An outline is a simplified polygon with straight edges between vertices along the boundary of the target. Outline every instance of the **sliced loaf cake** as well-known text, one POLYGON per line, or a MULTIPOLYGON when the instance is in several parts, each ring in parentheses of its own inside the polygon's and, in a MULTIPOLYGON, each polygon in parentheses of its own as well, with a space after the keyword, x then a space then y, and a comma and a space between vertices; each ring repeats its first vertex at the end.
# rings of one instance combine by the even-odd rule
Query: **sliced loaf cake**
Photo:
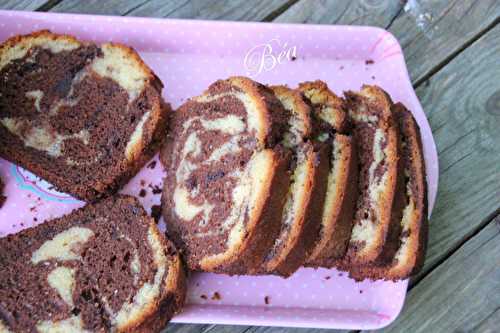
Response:
POLYGON ((201 96, 190 99, 173 114, 166 146, 161 152, 161 160, 168 171, 165 181, 162 199, 164 216, 168 234, 182 252, 190 270, 238 274, 253 272, 260 268, 280 229, 282 213, 289 185, 290 152, 279 145, 288 126, 288 114, 270 89, 247 78, 232 77, 214 83, 201 96))
MULTIPOLYGON (((359 197, 357 203, 354 224, 347 253, 343 260, 342 266, 363 265, 374 261, 382 257, 390 257, 389 251, 383 251, 388 237, 399 238, 399 223, 402 210, 396 199, 398 192, 398 175, 399 148, 398 127, 391 111, 392 102, 387 94, 377 86, 363 86, 360 92, 346 92, 347 108, 354 125, 354 135, 358 145, 358 153, 360 170, 359 179, 359 197)), ((388 246, 394 249, 393 242, 387 242, 388 246)))
POLYGON ((0 45, 0 143, 0 156, 22 166, 53 184, 58 190, 87 201, 94 201, 114 192, 134 175, 159 147, 159 141, 164 135, 167 106, 163 105, 161 96, 162 84, 134 50, 120 44, 108 43, 100 45, 80 41, 70 36, 54 34, 48 31, 40 31, 29 35, 13 37, 0 45))
POLYGON ((90 204, 63 217, 52 220, 40 225, 0 239, 0 332, 159 332, 176 312, 182 307, 186 291, 185 278, 180 258, 174 247, 157 228, 155 224, 135 198, 126 196, 109 197, 96 204, 90 204))
POLYGON ((327 182, 327 190, 323 206, 321 210, 321 220, 319 236, 309 255, 305 265, 315 267, 332 267, 336 260, 344 256, 350 239, 353 222, 353 213, 357 195, 357 158, 355 142, 350 135, 340 133, 347 133, 349 129, 348 117, 343 105, 343 101, 332 92, 323 81, 301 83, 298 89, 310 102, 313 108, 313 114, 320 130, 317 134, 319 139, 330 145, 332 151, 327 182))
POLYGON ((401 156, 404 178, 402 192, 404 196, 404 206, 402 217, 399 222, 401 231, 396 240, 387 240, 395 246, 396 251, 389 250, 389 259, 375 264, 352 266, 348 268, 350 276, 357 280, 361 280, 366 278, 375 279, 397 280, 407 278, 411 275, 418 273, 423 264, 427 240, 427 192, 425 167, 419 128, 415 120, 411 114, 400 102, 391 107, 398 123, 402 140, 402 152, 401 156))
POLYGON ((284 107, 290 114, 289 129, 284 136, 284 146, 293 150, 293 162, 291 170, 291 184, 287 194, 286 201, 281 220, 281 230, 272 248, 267 254, 265 260, 259 273, 277 274, 284 276, 289 276, 304 264, 310 251, 316 240, 321 222, 323 204, 325 197, 329 165, 330 151, 328 145, 314 141, 314 136, 311 108, 306 102, 298 91, 292 90, 284 86, 273 86, 271 88, 284 107))

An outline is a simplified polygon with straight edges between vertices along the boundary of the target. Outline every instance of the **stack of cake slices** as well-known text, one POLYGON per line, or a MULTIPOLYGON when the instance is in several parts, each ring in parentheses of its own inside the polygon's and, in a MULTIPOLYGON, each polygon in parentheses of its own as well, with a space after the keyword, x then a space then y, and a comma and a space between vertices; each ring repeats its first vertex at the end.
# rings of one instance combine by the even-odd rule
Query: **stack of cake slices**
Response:
POLYGON ((361 90, 345 92, 345 99, 334 94, 323 81, 301 83, 295 90, 284 86, 265 86, 242 76, 214 82, 202 95, 190 99, 172 114, 167 142, 161 152, 161 160, 167 171, 162 200, 168 235, 180 250, 190 270, 231 274, 273 274, 288 277, 301 267, 335 267, 349 272, 354 279, 404 279, 418 271, 423 261, 427 236, 426 185, 422 146, 418 126, 409 111, 400 103, 394 104, 387 93, 377 86, 363 86, 361 90))
MULTIPOLYGON (((67 215, 0 239, 0 332, 160 332, 173 315, 182 309, 186 293, 186 283, 184 269, 178 252, 135 198, 115 194, 157 152, 165 136, 168 107, 161 98, 162 83, 134 50, 124 45, 109 43, 100 45, 80 41, 70 36, 41 31, 29 35, 13 37, 0 45, 0 156, 29 170, 53 184, 55 188, 88 202, 86 206, 67 215)), ((0 179, 0 207, 3 202, 3 184, 0 179)))

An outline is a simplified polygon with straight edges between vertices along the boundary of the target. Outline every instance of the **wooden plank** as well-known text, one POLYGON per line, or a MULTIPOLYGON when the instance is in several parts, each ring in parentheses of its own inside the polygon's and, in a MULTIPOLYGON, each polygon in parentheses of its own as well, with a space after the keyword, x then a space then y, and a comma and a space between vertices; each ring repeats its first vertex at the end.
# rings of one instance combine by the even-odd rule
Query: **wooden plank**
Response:
MULTIPOLYGON (((147 0, 131 1, 127 1, 111 0, 107 1, 95 0, 84 1, 74 0, 63 0, 52 8, 49 10, 53 12, 72 13, 94 14, 111 15, 124 15, 141 5, 147 2, 147 0)), ((180 1, 173 1, 176 3, 180 1)))
POLYGON ((500 318, 500 308, 498 308, 495 312, 490 315, 484 320, 476 327, 473 330, 474 332, 479 333, 497 333, 499 328, 500 318))
POLYGON ((174 324, 170 323, 172 324, 168 324, 162 332, 165 333, 204 333, 208 332, 213 329, 215 325, 190 324, 174 324))
POLYGON ((116 15, 152 17, 187 18, 195 19, 258 21, 263 20, 274 12, 280 10, 290 2, 290 0, 274 0, 268 1, 264 0, 254 1, 239 0, 235 1, 226 0, 222 1, 215 0, 203 1, 176 0, 170 1, 147 1, 143 0, 139 1, 120 1, 116 0, 108 1, 91 1, 65 0, 52 8, 51 11, 60 12, 116 15))
POLYGON ((282 14, 275 19, 274 22, 301 23, 328 24, 342 24, 369 25, 383 27, 388 26, 394 18, 402 9, 403 3, 400 1, 377 1, 355 0, 317 1, 303 0, 292 6, 282 14))
POLYGON ((418 17, 419 13, 415 9, 409 10, 408 5, 394 21, 389 30, 396 36, 402 45, 412 81, 418 83, 446 62, 457 53, 466 47, 486 30, 500 21, 500 1, 496 0, 454 0, 452 1, 419 1, 422 16, 418 17), (424 30, 418 26, 417 20, 425 26, 424 30))
POLYGON ((51 2, 50 0, 23 0, 19 1, 13 0, 0 0, 0 9, 13 10, 21 10, 34 11, 51 2))
POLYGON ((419 17, 419 12, 412 7, 403 5, 404 1, 367 1, 361 0, 351 1, 347 0, 337 1, 315 1, 313 6, 310 0, 301 0, 275 19, 276 22, 371 25, 389 29, 399 40, 403 47, 410 74, 413 82, 419 83, 463 49, 479 36, 498 22, 500 17, 500 1, 494 0, 487 0, 477 1, 473 0, 431 1, 419 2, 422 16, 419 17))
POLYGON ((180 1, 183 3, 175 9, 171 2, 159 1, 149 1, 130 13, 130 15, 137 16, 150 16, 161 17, 195 19, 225 20, 246 21, 259 21, 263 20, 274 12, 286 7, 290 0, 274 0, 268 1, 264 0, 254 1, 240 0, 234 1, 226 0, 222 1, 218 0, 209 0, 207 1, 180 1))
POLYGON ((437 145, 440 165, 440 178, 439 191, 435 208, 430 222, 429 243, 424 270, 424 274, 441 261, 465 239, 480 228, 484 222, 496 212, 500 205, 500 137, 497 132, 500 127, 500 99, 498 55, 500 51, 500 26, 497 26, 469 47, 429 80, 416 90, 431 125, 437 145))
POLYGON ((496 328, 495 332, 498 332, 499 322, 493 320, 499 318, 498 312, 500 307, 500 215, 496 220, 491 222, 478 234, 471 239, 445 262, 435 270, 413 289, 409 293, 405 307, 399 318, 384 331, 388 332, 477 332, 479 327, 483 331, 496 328))

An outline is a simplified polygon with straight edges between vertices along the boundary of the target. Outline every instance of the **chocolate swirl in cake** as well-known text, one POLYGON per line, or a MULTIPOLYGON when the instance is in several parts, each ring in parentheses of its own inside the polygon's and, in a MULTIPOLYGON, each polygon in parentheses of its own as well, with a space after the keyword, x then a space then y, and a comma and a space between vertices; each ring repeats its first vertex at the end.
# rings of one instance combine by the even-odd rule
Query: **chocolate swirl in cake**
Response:
POLYGON ((399 223, 390 223, 395 220, 399 221, 402 209, 395 198, 398 193, 399 158, 398 127, 391 111, 392 102, 387 94, 377 86, 363 86, 360 92, 346 92, 349 115, 352 119, 354 124, 354 134, 359 146, 358 154, 360 163, 359 191, 360 195, 357 203, 354 224, 347 253, 344 259, 349 265, 358 264, 366 264, 375 260, 382 254, 386 255, 386 251, 383 252, 387 237, 400 234, 397 229, 399 223))
POLYGON ((291 115, 289 119, 289 130, 285 133, 283 143, 285 147, 290 148, 293 152, 294 163, 291 169, 291 184, 287 194, 284 210, 281 219, 281 230, 258 273, 278 274, 284 276, 289 276, 299 268, 305 261, 309 252, 317 239, 321 221, 322 211, 325 196, 329 168, 330 148, 328 144, 321 143, 314 139, 315 131, 310 107, 303 98, 300 92, 292 90, 284 86, 273 86, 271 88, 284 107, 291 115))
POLYGON ((312 106, 314 119, 318 124, 319 130, 316 134, 319 140, 330 146, 331 152, 329 173, 326 184, 327 188, 322 212, 319 236, 306 261, 306 266, 319 267, 332 267, 338 259, 345 255, 351 234, 353 223, 354 208, 357 196, 358 162, 355 141, 350 133, 350 124, 343 100, 335 95, 324 82, 319 81, 301 83, 298 88, 304 95, 312 106))
POLYGON ((162 83, 142 61, 135 51, 122 45, 110 43, 99 45, 79 41, 72 37, 53 34, 47 31, 41 31, 30 35, 15 37, 0 45, 0 139, 3 143, 0 147, 0 156, 26 168, 50 182, 58 189, 83 199, 92 201, 113 192, 133 175, 152 154, 158 145, 159 133, 164 128, 166 107, 162 107, 161 93, 162 83))
POLYGON ((423 265, 426 248, 428 223, 427 222, 427 189, 425 175, 425 167, 421 140, 419 128, 411 113, 400 103, 392 105, 391 109, 398 124, 402 141, 401 157, 403 170, 402 175, 404 176, 403 187, 401 191, 404 196, 402 213, 398 222, 400 232, 386 241, 392 243, 387 246, 385 258, 372 264, 348 267, 349 275, 356 280, 362 280, 366 278, 375 279, 395 280, 408 278, 411 274, 417 274, 423 265))
POLYGON ((134 198, 122 196, 105 199, 97 204, 89 205, 68 215, 0 239, 0 261, 2 268, 0 272, 0 331, 77 331, 81 332, 114 331, 140 331, 147 328, 157 332, 182 305, 185 292, 185 281, 179 257, 174 248, 158 230, 154 222, 134 198))
POLYGON ((191 99, 174 112, 167 144, 161 155, 161 159, 168 171, 163 192, 163 210, 168 233, 183 253, 189 269, 222 272, 232 274, 244 274, 261 263, 265 252, 270 246, 279 229, 279 217, 281 213, 289 177, 286 172, 290 154, 277 144, 287 125, 287 115, 270 89, 246 78, 234 77, 223 81, 217 81, 201 96, 191 99))

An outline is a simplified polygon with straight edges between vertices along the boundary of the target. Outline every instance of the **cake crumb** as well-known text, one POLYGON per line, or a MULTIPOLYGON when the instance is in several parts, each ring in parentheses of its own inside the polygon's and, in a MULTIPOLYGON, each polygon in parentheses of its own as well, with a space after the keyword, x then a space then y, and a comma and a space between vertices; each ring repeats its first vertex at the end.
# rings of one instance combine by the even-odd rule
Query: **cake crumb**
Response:
POLYGON ((339 273, 338 276, 342 277, 343 275, 343 273, 339 273))
POLYGON ((155 160, 151 162, 146 166, 151 169, 155 169, 156 165, 157 162, 155 160))
POLYGON ((211 299, 217 301, 221 300, 221 297, 219 293, 218 292, 214 292, 214 293, 211 299))
POLYGON ((265 304, 268 305, 270 304, 270 297, 269 296, 265 296, 264 299, 265 304))
POLYGON ((331 279, 331 276, 325 276, 324 279, 327 280, 331 279))
POLYGON ((374 60, 370 59, 366 60, 365 63, 366 65, 370 65, 374 64, 374 60))
POLYGON ((143 186, 145 186, 146 182, 144 179, 141 179, 140 181, 140 185, 143 186))
POLYGON ((362 294, 363 292, 363 290, 359 290, 359 293, 362 294))
POLYGON ((371 77, 374 81, 375 80, 375 76, 372 75, 371 77))
POLYGON ((207 300, 208 298, 205 294, 201 294, 203 295, 200 295, 200 298, 204 300, 207 300))
POLYGON ((151 212, 150 216, 154 219, 156 224, 158 224, 160 217, 161 219, 162 210, 161 205, 153 205, 151 208, 151 212))
POLYGON ((344 68, 343 64, 342 66, 340 66, 339 70, 343 70, 344 68))
POLYGON ((291 56, 291 61, 296 61, 297 59, 297 57, 295 56, 291 56))
POLYGON ((141 189, 139 193, 140 198, 141 197, 145 197, 147 193, 145 189, 141 189))

